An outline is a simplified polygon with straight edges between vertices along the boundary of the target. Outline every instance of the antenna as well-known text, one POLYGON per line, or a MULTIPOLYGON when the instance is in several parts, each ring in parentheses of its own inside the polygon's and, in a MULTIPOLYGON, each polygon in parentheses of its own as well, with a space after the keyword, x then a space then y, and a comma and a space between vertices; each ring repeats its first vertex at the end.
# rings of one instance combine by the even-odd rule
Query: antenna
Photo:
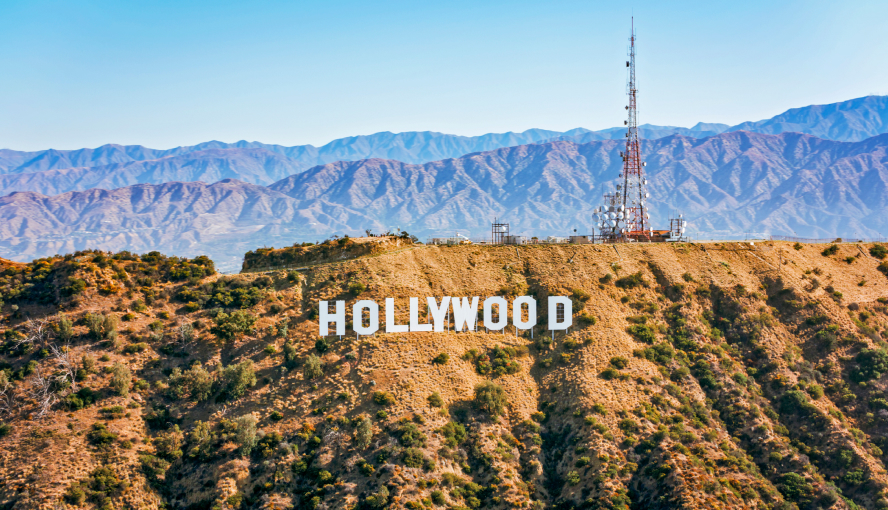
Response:
POLYGON ((641 160, 640 146, 637 123, 637 96, 635 62, 635 47, 636 35, 634 29, 634 17, 633 15, 630 42, 629 60, 627 64, 629 75, 627 90, 629 97, 626 143, 626 148, 623 159, 623 170, 622 203, 625 208, 625 220, 626 228, 630 233, 649 230, 649 222, 646 215, 646 201, 649 196, 646 190, 646 183, 644 175, 644 164, 641 160))

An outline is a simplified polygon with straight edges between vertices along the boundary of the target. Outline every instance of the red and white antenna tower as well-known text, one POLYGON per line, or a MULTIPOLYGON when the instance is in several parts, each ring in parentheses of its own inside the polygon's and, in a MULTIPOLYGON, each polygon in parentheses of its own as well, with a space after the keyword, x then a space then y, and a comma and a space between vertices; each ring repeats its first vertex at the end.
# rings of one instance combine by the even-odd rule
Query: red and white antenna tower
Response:
POLYGON ((641 161, 640 145, 638 135, 636 102, 637 98, 635 67, 635 37, 633 17, 629 54, 629 59, 626 63, 629 73, 627 89, 630 103, 626 107, 628 114, 626 140, 626 151, 619 151, 624 165, 619 176, 623 181, 617 185, 616 193, 604 195, 604 205, 594 211, 593 220, 598 222, 602 240, 609 242, 624 242, 630 240, 650 240, 653 233, 650 226, 650 218, 646 205, 649 194, 646 189, 647 181, 644 175, 645 163, 641 161))
POLYGON ((637 116, 637 96, 635 62, 635 46, 636 36, 634 30, 634 19, 633 17, 630 41, 629 59, 626 63, 629 70, 628 87, 629 104, 626 108, 628 112, 626 149, 622 154, 623 159, 622 184, 622 203, 625 209, 625 227, 631 237, 645 237, 651 229, 646 204, 649 194, 646 189, 647 182, 644 173, 645 163, 641 161, 640 144, 638 135, 637 116))

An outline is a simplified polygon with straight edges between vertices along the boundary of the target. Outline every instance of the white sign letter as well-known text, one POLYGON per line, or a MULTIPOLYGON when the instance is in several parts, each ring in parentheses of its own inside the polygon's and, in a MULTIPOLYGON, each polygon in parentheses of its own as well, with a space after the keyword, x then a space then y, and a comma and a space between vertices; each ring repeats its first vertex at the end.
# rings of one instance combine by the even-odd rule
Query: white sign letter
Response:
POLYGON ((428 297, 427 301, 430 312, 433 319, 435 332, 443 332, 444 330, 447 308, 449 307, 451 298, 448 296, 443 296, 440 305, 437 304, 435 297, 428 297))
POLYGON ((371 335, 379 330, 379 309, 378 304, 370 300, 362 300, 356 302, 353 306, 353 328, 356 333, 364 335, 371 335), (366 327, 363 326, 363 309, 369 309, 369 325, 366 327))
POLYGON ((319 306, 319 327, 321 336, 326 336, 329 334, 328 327, 331 322, 336 322, 336 334, 341 336, 345 334, 345 301, 336 301, 335 310, 334 314, 329 313, 327 301, 320 301, 319 306))
POLYGON ((466 297, 458 298, 454 298, 452 301, 454 316, 454 326, 456 331, 461 331, 464 325, 468 331, 475 330, 479 297, 476 296, 471 298, 466 297))
POLYGON ((483 310, 483 315, 485 327, 492 330, 500 330, 506 327, 508 323, 508 303, 503 297, 492 297, 485 300, 483 310), (496 323, 492 323, 492 307, 494 304, 498 305, 498 319, 496 323))
POLYGON ((409 298, 410 318, 410 332, 423 332, 432 331, 432 324, 420 324, 418 314, 418 298, 414 297, 409 298))
POLYGON ((513 324, 517 329, 526 330, 531 329, 537 322, 536 300, 528 296, 519 296, 513 302, 513 324), (524 322, 521 308, 523 304, 527 304, 528 312, 528 320, 524 322))
POLYGON ((408 325, 396 325, 395 314, 394 298, 385 298, 386 318, 386 333, 395 333, 408 332, 409 328, 408 325))
POLYGON ((548 296, 548 314, 549 330, 567 330, 572 324, 572 302, 567 296, 548 296), (558 306, 559 304, 563 305, 563 319, 560 323, 558 320, 558 306))

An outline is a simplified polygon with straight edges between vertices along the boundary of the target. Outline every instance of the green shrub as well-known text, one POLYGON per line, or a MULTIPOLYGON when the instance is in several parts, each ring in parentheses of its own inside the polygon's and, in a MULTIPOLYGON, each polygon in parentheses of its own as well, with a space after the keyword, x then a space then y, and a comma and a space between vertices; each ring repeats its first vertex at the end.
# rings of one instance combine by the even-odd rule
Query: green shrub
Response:
POLYGON ((105 407, 99 410, 105 419, 114 419, 123 417, 126 411, 123 406, 118 405, 116 406, 105 407))
POLYGON ((258 436, 256 427, 257 423, 255 416, 248 414, 238 418, 233 422, 236 426, 235 441, 238 444, 240 452, 245 455, 249 455, 258 442, 258 436))
POLYGON ((359 449, 365 449, 369 446, 372 439, 372 423, 369 417, 365 415, 358 419, 355 434, 355 441, 359 449))
POLYGON ((328 351, 330 347, 329 343, 326 338, 322 337, 315 342, 315 349, 320 353, 324 353, 328 351))
POLYGON ((218 313, 213 319, 215 324, 210 331, 222 340, 231 340, 239 337, 245 334, 249 334, 253 332, 253 328, 258 318, 247 312, 240 310, 235 310, 230 315, 223 312, 218 313))
POLYGON ((395 404, 396 400, 393 394, 385 391, 376 391, 373 396, 373 400, 376 404, 384 406, 389 406, 395 404))
POLYGON ((856 355, 855 360, 858 366, 851 370, 850 376, 853 381, 858 382, 865 382, 870 380, 877 379, 883 374, 888 371, 888 352, 881 349, 863 349, 856 355))
POLYGON ((90 443, 96 446, 106 446, 112 443, 117 439, 117 435, 107 429, 106 425, 97 421, 87 433, 86 436, 90 443))
POLYGON ((123 348, 123 353, 128 354, 140 353, 144 351, 148 348, 148 344, 143 342, 129 344, 123 348))
POLYGON ((449 360, 449 355, 446 353, 441 353, 434 358, 433 358, 432 362, 436 364, 442 365, 446 364, 449 360))
POLYGON ((508 403, 507 397, 504 389, 499 385, 489 381, 486 381, 475 386, 474 393, 474 405, 480 410, 492 416, 498 416, 503 414, 508 403))
POLYGON ((433 392, 427 399, 430 406, 439 408, 444 406, 444 400, 438 392, 433 392))
POLYGON ((832 244, 827 248, 822 251, 822 255, 825 256, 830 256, 835 255, 838 251, 838 246, 834 244, 832 244))
MULTIPOLYGON (((296 348, 290 341, 286 341, 283 346, 282 351, 283 355, 284 365, 286 368, 291 369, 298 367, 298 353, 296 348)), ((318 358, 318 365, 320 364, 320 360, 318 358)))
POLYGON ((423 447, 426 443, 426 436, 418 429, 417 425, 411 422, 401 424, 396 434, 401 445, 407 447, 423 447))
POLYGON ((612 380, 619 377, 621 374, 620 372, 612 367, 607 367, 600 373, 600 377, 606 380, 612 380))
POLYGON ((880 259, 885 259, 886 256, 888 256, 888 250, 884 245, 880 244, 876 244, 870 248, 869 253, 874 257, 880 259))
POLYGON ((654 343, 655 339, 656 339, 654 331, 651 327, 645 324, 636 324, 627 328, 627 332, 631 335, 638 341, 646 343, 654 343))
POLYGON ((366 285, 361 282, 351 282, 348 286, 348 293, 354 296, 358 296, 366 290, 366 285))
POLYGON ((311 380, 323 376, 323 369, 320 358, 314 354, 310 354, 306 359, 303 369, 304 380, 311 380))
POLYGON ((622 369, 627 367, 630 361, 624 357, 617 356, 611 358, 610 363, 614 368, 618 369, 622 369))
POLYGON ((778 478, 777 488, 787 500, 794 502, 804 502, 810 499, 814 491, 813 487, 807 482, 804 476, 794 472, 790 472, 782 475, 778 478))
POLYGON ((621 288, 628 289, 634 288, 642 286, 647 286, 647 283, 643 277, 642 273, 640 271, 633 274, 617 279, 615 283, 616 286, 621 288))
POLYGON ((467 433, 464 426, 454 421, 450 421, 443 426, 439 431, 445 439, 445 444, 451 448, 455 448, 467 438, 467 433))
POLYGON ((244 395, 247 389, 255 385, 257 380, 253 363, 251 360, 247 360, 235 365, 230 365, 222 369, 221 375, 220 379, 223 387, 223 391, 229 399, 237 399, 244 395))
POLYGON ((11 433, 11 426, 8 424, 1 422, 0 423, 0 438, 5 437, 11 433))
POLYGON ((99 467, 94 469, 84 481, 73 483, 67 490, 64 496, 67 502, 77 505, 82 505, 86 500, 95 503, 99 508, 106 509, 112 508, 112 498, 120 495, 129 485, 128 481, 119 477, 115 471, 108 467, 99 467))
POLYGON ((117 394, 121 396, 127 396, 130 390, 132 377, 131 372, 128 367, 118 362, 111 367, 111 372, 112 376, 109 383, 110 388, 117 394))

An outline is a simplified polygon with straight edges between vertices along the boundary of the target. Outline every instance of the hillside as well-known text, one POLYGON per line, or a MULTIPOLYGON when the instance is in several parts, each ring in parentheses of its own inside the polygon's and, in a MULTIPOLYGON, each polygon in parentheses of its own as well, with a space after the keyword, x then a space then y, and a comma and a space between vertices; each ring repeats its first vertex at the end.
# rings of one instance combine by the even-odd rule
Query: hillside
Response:
MULTIPOLYGON (((304 270, 220 277, 209 259, 83 252, 4 269, 0 278, 0 333, 4 337, 0 374, 0 504, 7 508, 186 508, 190 509, 379 508, 836 508, 888 507, 885 376, 888 371, 888 264, 884 248, 857 244, 817 245, 716 243, 668 245, 485 247, 410 247, 312 265, 304 270), (396 300, 398 323, 408 323, 407 297, 444 296, 571 296, 575 326, 553 336, 538 326, 532 335, 504 332, 377 333, 371 336, 318 337, 318 300, 396 300)), ((350 244, 348 239, 309 248, 297 255, 321 261, 350 244)), ((265 250, 254 255, 271 261, 280 254, 265 250)))
MULTIPOLYGON (((257 246, 283 246, 327 238, 333 234, 359 236, 368 228, 378 233, 400 228, 420 237, 439 234, 489 235, 489 223, 495 216, 510 222, 513 231, 529 236, 564 235, 573 230, 592 232, 591 211, 600 204, 602 193, 614 189, 620 169, 619 141, 610 140, 579 144, 564 141, 517 146, 419 165, 379 159, 329 163, 263 187, 229 179, 210 184, 173 182, 159 185, 135 185, 107 191, 98 189, 48 196, 24 191, 0 198, 0 256, 23 261, 59 253, 92 248, 139 251, 172 250, 185 256, 210 255, 224 271, 239 269, 243 253, 257 246)), ((643 143, 651 196, 649 207, 656 226, 667 225, 670 214, 684 212, 693 236, 715 238, 749 232, 817 238, 834 237, 876 238, 888 231, 888 134, 858 142, 835 142, 797 134, 766 135, 735 131, 704 139, 673 136, 643 143)))

